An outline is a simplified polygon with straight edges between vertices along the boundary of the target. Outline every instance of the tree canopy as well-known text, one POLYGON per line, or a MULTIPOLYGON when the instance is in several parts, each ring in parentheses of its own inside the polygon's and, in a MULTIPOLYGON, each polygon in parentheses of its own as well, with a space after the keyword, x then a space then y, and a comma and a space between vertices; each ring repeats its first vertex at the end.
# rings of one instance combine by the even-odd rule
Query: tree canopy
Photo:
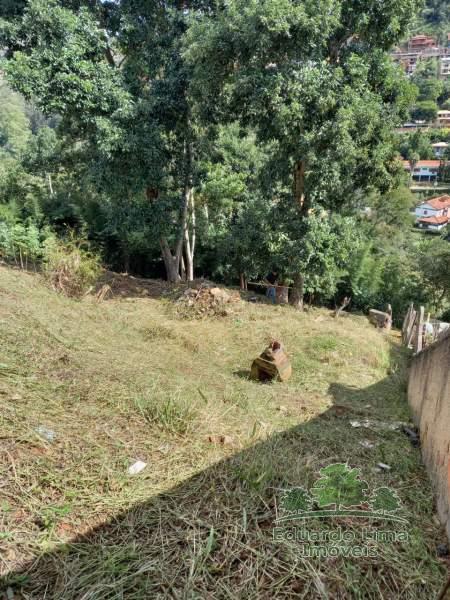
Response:
MULTIPOLYGON (((164 269, 170 281, 202 275, 231 281, 261 278, 274 267, 293 288, 292 303, 301 307, 304 294, 327 301, 355 285, 364 307, 370 298, 380 303, 383 277, 393 281, 379 247, 401 219, 401 247, 407 237, 409 196, 402 187, 405 180, 397 154, 400 142, 392 130, 407 117, 417 97, 417 110, 433 112, 447 92, 427 77, 434 64, 423 64, 412 85, 391 62, 387 52, 403 38, 416 7, 414 0, 387 1, 325 0, 202 0, 158 2, 137 1, 32 0, 20 3, 2 3, 0 36, 5 55, 2 65, 8 85, 0 87, 6 109, 0 118, 0 190, 3 215, 53 229, 63 236, 70 228, 86 234, 112 267, 161 276, 164 269), (376 219, 368 224, 361 211, 371 203, 376 219)), ((431 158, 430 137, 412 138, 405 151, 410 157, 431 158)), ((407 253, 415 270, 418 253, 411 246, 407 253)))

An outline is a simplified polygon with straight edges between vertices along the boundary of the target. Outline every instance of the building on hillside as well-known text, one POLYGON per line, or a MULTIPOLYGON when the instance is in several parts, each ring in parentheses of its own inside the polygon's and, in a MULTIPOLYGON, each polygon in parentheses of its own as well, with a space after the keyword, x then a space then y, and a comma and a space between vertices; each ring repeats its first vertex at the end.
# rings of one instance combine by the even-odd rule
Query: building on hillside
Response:
POLYGON ((408 50, 413 51, 418 51, 437 46, 437 42, 435 38, 425 35, 416 35, 411 38, 408 42, 408 50))
POLYGON ((450 56, 440 57, 440 73, 441 77, 445 77, 446 78, 450 76, 450 56))
POLYGON ((445 142, 437 142, 433 144, 432 143, 433 150, 436 158, 441 159, 439 158, 443 158, 449 146, 449 144, 445 142))
POLYGON ((414 122, 409 122, 405 123, 400 127, 396 128, 395 131, 397 133, 409 133, 413 131, 421 130, 425 131, 429 130, 430 126, 429 124, 424 121, 416 121, 414 122))
POLYGON ((448 225, 450 221, 450 195, 445 195, 443 196, 435 197, 427 200, 416 207, 415 213, 416 219, 416 224, 419 228, 434 231, 440 231, 448 225))
POLYGON ((450 128, 450 110, 439 110, 438 113, 437 121, 437 125, 440 127, 450 128))
POLYGON ((439 69, 440 77, 447 78, 450 74, 450 44, 440 46, 435 38, 425 35, 417 35, 410 39, 406 45, 402 47, 397 47, 391 54, 393 60, 402 67, 408 75, 413 75, 420 61, 435 57, 439 62, 439 69))
MULTIPOLYGON (((412 179, 417 182, 433 182, 437 181, 440 169, 442 165, 440 160, 419 160, 414 166, 414 170, 412 174, 412 179)), ((411 175, 411 166, 409 161, 405 160, 404 159, 403 163, 405 171, 411 175)))

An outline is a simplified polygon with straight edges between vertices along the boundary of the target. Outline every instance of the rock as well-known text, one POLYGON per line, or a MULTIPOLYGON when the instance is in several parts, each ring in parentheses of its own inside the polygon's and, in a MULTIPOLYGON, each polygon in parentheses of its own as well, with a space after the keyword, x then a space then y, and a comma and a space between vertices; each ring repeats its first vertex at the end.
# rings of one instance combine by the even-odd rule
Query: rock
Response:
POLYGON ((264 382, 276 380, 282 382, 288 381, 292 374, 292 367, 281 342, 273 341, 259 357, 252 362, 250 378, 264 382))
POLYGON ((450 552, 449 547, 446 543, 444 543, 437 546, 437 554, 438 556, 443 558, 449 556, 450 552))

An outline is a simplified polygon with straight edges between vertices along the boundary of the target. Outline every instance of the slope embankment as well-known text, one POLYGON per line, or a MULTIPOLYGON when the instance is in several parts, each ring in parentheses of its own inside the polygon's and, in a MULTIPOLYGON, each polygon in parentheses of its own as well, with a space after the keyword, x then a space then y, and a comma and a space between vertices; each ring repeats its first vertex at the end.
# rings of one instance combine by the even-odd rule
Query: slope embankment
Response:
POLYGON ((340 600, 374 598, 413 600, 435 598, 445 577, 445 564, 435 549, 445 539, 436 519, 432 489, 419 452, 397 424, 411 420, 406 396, 408 355, 395 334, 380 334, 363 316, 349 315, 335 320, 328 310, 312 309, 302 314, 287 307, 243 301, 232 302, 221 315, 190 313, 176 304, 180 295, 153 281, 142 291, 134 279, 101 302, 90 296, 78 301, 54 293, 39 276, 0 267, 0 593, 9 588, 8 597, 47 600, 174 598, 303 598, 340 600), (334 520, 312 519, 309 525, 312 538, 309 545, 291 538, 273 538, 283 490, 313 487, 324 467, 347 462, 362 475, 349 487, 364 494, 363 513, 371 502, 367 489, 379 499, 391 488, 388 508, 398 510, 401 541, 390 520, 357 518, 350 514, 334 520), (272 338, 282 340, 292 364, 293 374, 287 383, 264 384, 249 380, 250 365, 272 338), (326 556, 303 554, 315 551, 318 537, 345 530, 354 541, 326 556), (133 476, 129 470, 138 460, 146 466, 133 476), (364 532, 371 534, 362 547, 357 542, 364 532))

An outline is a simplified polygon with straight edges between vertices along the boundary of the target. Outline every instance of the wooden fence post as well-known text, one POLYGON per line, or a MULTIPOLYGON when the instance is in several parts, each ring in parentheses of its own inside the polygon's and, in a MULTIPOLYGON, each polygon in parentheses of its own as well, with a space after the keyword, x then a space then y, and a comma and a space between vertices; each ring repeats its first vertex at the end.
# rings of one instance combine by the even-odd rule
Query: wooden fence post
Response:
POLYGON ((410 317, 407 325, 406 336, 406 346, 409 347, 412 343, 414 335, 415 329, 415 324, 417 317, 417 313, 418 312, 413 309, 410 314, 410 317))
POLYGON ((421 306, 418 314, 417 321, 417 326, 414 346, 414 350, 416 354, 422 351, 423 345, 423 336, 424 320, 425 310, 423 306, 421 306))
POLYGON ((405 316, 402 327, 402 340, 403 344, 406 344, 407 340, 407 333, 409 321, 411 316, 411 312, 413 311, 413 303, 411 303, 408 308, 408 310, 405 316))

